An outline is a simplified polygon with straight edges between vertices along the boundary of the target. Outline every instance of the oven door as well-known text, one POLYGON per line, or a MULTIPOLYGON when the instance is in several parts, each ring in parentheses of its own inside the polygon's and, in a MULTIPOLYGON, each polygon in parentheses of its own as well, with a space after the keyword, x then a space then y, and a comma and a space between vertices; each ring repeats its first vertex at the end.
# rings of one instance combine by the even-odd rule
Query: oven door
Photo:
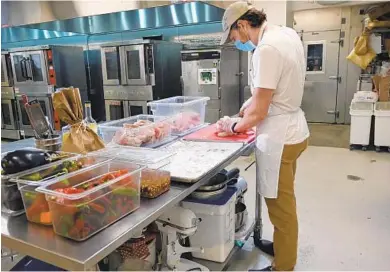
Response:
POLYGON ((148 114, 148 112, 147 101, 124 101, 125 103, 125 108, 127 108, 127 114, 125 117, 135 116, 137 115, 144 114, 148 114))
POLYGON ((118 47, 106 47, 101 49, 102 70, 103 80, 103 84, 106 85, 120 85, 120 76, 119 51, 118 47))
POLYGON ((47 65, 46 57, 43 50, 40 51, 30 51, 26 53, 27 67, 28 73, 31 80, 31 82, 29 83, 40 85, 47 85, 48 83, 47 70, 48 72, 47 65))
MULTIPOLYGON (((24 106, 21 96, 17 95, 18 120, 19 119, 20 130, 24 132, 26 136, 34 136, 33 130, 27 113, 24 106)), ((47 97, 36 97, 40 104, 44 115, 48 117, 52 127, 54 127, 53 112, 53 108, 51 100, 51 98, 47 97)), ((31 100, 36 98, 32 96, 31 100)))
POLYGON ((126 116, 125 113, 127 113, 127 108, 125 111, 124 102, 125 101, 115 100, 105 100, 106 120, 106 121, 117 120, 124 118, 126 116))
POLYGON ((125 73, 123 75, 127 82, 127 85, 149 85, 146 75, 145 59, 144 50, 144 45, 134 45, 130 46, 126 46, 122 47, 121 62, 122 71, 125 73))
POLYGON ((8 72, 7 60, 5 55, 1 55, 1 86, 7 87, 10 86, 10 78, 8 72))
POLYGON ((1 123, 1 128, 4 129, 8 129, 15 130, 17 129, 17 125, 16 120, 17 119, 15 106, 13 101, 8 99, 6 100, 2 100, 1 103, 1 117, 2 115, 1 123))
POLYGON ((19 84, 29 84, 30 82, 30 78, 28 72, 27 58, 24 52, 19 52, 17 53, 12 53, 10 54, 11 58, 12 69, 13 77, 15 84, 15 85, 19 84))

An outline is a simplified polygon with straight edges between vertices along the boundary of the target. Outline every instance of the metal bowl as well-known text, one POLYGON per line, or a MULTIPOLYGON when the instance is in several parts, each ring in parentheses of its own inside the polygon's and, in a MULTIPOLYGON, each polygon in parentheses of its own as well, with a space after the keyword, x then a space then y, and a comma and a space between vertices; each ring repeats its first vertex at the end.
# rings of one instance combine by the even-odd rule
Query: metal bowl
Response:
POLYGON ((239 231, 245 224, 247 220, 248 212, 247 214, 247 209, 245 204, 241 202, 237 202, 235 208, 235 232, 239 231))
POLYGON ((43 146, 57 144, 61 142, 61 138, 60 135, 53 135, 49 138, 45 139, 35 139, 35 144, 37 147, 41 147, 43 146))
POLYGON ((61 151, 62 143, 60 142, 61 143, 50 144, 42 146, 40 146, 36 145, 36 147, 41 149, 44 150, 55 152, 56 151, 61 151))

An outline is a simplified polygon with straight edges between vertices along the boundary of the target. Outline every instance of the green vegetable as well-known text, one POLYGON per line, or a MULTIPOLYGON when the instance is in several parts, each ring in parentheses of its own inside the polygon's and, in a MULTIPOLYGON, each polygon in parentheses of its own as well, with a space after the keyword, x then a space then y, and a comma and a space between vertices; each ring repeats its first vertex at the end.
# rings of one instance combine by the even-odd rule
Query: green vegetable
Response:
POLYGON ((137 196, 138 194, 138 193, 135 189, 131 188, 121 188, 114 190, 112 193, 112 194, 124 196, 137 196))
POLYGON ((26 192, 25 191, 24 196, 30 199, 35 199, 37 195, 36 193, 26 192))
POLYGON ((66 186, 70 186, 70 183, 68 179, 64 179, 64 181, 63 179, 61 183, 65 185, 66 186))
POLYGON ((42 177, 39 172, 35 172, 37 173, 33 173, 29 175, 23 176, 22 179, 32 181, 37 181, 42 180, 42 177))

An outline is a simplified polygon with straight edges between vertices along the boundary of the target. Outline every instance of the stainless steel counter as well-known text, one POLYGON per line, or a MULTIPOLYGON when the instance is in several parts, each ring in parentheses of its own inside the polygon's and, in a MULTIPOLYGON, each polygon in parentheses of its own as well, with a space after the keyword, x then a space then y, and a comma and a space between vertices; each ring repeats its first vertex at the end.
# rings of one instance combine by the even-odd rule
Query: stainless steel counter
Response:
MULTIPOLYGON (((138 210, 115 223, 84 242, 77 242, 55 235, 51 227, 47 227, 27 222, 25 215, 13 218, 10 218, 2 214, 1 225, 2 246, 4 246, 19 252, 63 268, 69 270, 77 271, 91 269, 102 259, 132 237, 134 232, 145 227, 155 220, 166 211, 178 203, 202 185, 204 185, 208 180, 243 154, 252 145, 247 145, 210 171, 196 183, 190 186, 182 184, 172 184, 170 191, 159 197, 153 200, 141 200, 141 206, 138 210)), ((8 150, 24 147, 28 147, 34 145, 33 141, 24 140, 26 141, 24 146, 17 142, 2 145, 2 152, 8 150)))

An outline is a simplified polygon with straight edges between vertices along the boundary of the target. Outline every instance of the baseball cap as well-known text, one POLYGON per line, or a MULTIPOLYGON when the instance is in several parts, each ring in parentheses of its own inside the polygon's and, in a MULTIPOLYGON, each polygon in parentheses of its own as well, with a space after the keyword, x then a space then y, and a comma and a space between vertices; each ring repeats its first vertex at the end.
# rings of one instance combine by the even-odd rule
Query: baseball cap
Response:
POLYGON ((244 1, 239 1, 230 5, 225 11, 222 20, 223 34, 220 45, 222 45, 230 41, 229 36, 230 31, 232 24, 236 22, 239 18, 252 8, 252 6, 246 2, 244 1))

